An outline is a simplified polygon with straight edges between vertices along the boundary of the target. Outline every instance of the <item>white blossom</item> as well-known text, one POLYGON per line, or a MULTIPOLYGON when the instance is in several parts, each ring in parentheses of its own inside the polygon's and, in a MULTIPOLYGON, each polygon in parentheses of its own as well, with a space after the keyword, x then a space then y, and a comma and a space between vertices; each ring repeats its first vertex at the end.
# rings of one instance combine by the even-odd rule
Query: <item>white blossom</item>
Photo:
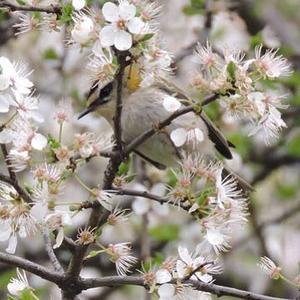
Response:
POLYGON ((85 45, 86 44, 93 38, 94 30, 94 23, 92 19, 88 16, 82 13, 76 13, 73 17, 74 23, 75 23, 74 27, 71 32, 72 39, 77 43, 81 45, 85 45))
POLYGON ((137 10, 135 5, 129 3, 128 1, 124 0, 117 5, 111 2, 106 2, 102 8, 102 12, 105 19, 109 24, 102 28, 100 35, 100 40, 103 47, 114 46, 121 51, 127 50, 131 48, 133 43, 133 39, 132 34, 142 34, 145 24, 140 17, 136 17, 136 12, 137 10))
POLYGON ((8 282, 7 288, 10 294, 14 296, 20 296, 23 291, 31 288, 29 285, 25 271, 20 271, 17 267, 17 278, 12 278, 9 283, 8 282))
POLYGON ((116 270, 119 276, 124 276, 129 272, 132 265, 133 265, 137 262, 137 258, 131 255, 131 248, 129 243, 120 243, 116 244, 110 244, 106 251, 109 256, 110 256, 110 260, 116 265, 116 270))
POLYGON ((26 95, 30 94, 33 84, 27 77, 29 76, 31 72, 26 72, 26 68, 25 65, 21 64, 11 63, 8 58, 1 56, 3 57, 0 57, 0 92, 5 90, 9 87, 11 87, 14 92, 18 92, 18 93, 26 95))
POLYGON ((185 129, 187 128, 178 128, 172 131, 170 135, 170 137, 176 147, 180 147, 187 143, 191 143, 193 147, 204 141, 204 135, 203 131, 199 128, 195 127, 196 128, 185 129))
POLYGON ((174 112, 178 110, 181 106, 180 100, 179 102, 175 97, 169 96, 165 96, 165 98, 163 100, 163 105, 166 110, 170 112, 174 112))
POLYGON ((271 259, 265 256, 263 258, 262 256, 260 262, 258 265, 263 271, 264 272, 273 279, 279 279, 281 274, 281 268, 274 263, 271 259))
POLYGON ((258 71, 265 77, 271 78, 272 79, 280 77, 290 76, 291 74, 291 67, 286 58, 285 58, 281 55, 277 55, 279 49, 275 50, 271 49, 272 50, 267 50, 263 55, 262 53, 262 45, 255 48, 255 64, 256 66, 258 71))

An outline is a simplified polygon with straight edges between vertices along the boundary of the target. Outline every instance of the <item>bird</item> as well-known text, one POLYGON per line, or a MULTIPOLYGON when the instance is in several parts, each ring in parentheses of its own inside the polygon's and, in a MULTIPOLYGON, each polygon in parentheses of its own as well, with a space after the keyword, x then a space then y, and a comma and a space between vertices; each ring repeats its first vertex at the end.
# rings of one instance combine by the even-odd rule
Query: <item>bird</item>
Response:
MULTIPOLYGON (((226 159, 232 159, 232 153, 230 147, 234 147, 203 111, 199 115, 193 112, 189 112, 174 119, 169 126, 157 131, 155 135, 146 140, 134 150, 136 154, 149 163, 160 169, 164 169, 168 167, 176 167, 186 154, 198 153, 206 157, 215 157, 216 151, 226 159), (171 133, 178 128, 182 128, 187 130, 191 130, 191 139, 189 140, 180 147, 176 146, 171 137, 171 133), (204 137, 199 141, 193 140, 193 129, 199 128, 204 137)), ((121 118, 122 138, 122 142, 126 145, 145 132, 169 117, 172 113, 164 108, 163 103, 165 98, 169 96, 185 101, 190 98, 179 88, 174 83, 163 80, 154 83, 149 86, 140 86, 139 71, 130 65, 126 70, 123 82, 122 97, 122 113, 121 118)), ((95 112, 105 118, 112 127, 116 107, 117 85, 116 80, 112 80, 103 87, 93 86, 87 96, 88 100, 88 107, 77 117, 80 119, 91 112, 95 112)), ((236 175, 235 176, 241 184, 242 188, 248 190, 252 188, 245 180, 236 175)), ((226 176, 234 172, 225 168, 224 171, 226 176)))

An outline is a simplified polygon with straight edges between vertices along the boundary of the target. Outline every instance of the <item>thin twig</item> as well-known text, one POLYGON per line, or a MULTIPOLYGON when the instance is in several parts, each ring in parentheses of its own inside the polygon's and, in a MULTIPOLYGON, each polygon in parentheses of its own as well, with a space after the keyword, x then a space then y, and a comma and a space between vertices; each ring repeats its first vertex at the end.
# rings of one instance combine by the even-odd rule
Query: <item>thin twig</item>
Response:
POLYGON ((206 262, 202 264, 193 270, 192 272, 182 279, 182 282, 186 282, 187 281, 194 275, 203 268, 208 265, 213 265, 214 263, 214 261, 208 261, 210 262, 206 262))
MULTIPOLYGON (((200 291, 205 291, 217 295, 218 297, 225 296, 230 296, 238 298, 246 299, 251 300, 289 300, 287 299, 279 298, 262 295, 243 290, 217 285, 210 283, 204 283, 200 281, 193 280, 189 280, 185 283, 192 285, 196 289, 200 291)), ((115 287, 116 286, 128 285, 145 286, 144 281, 142 277, 134 276, 128 276, 124 277, 116 276, 111 276, 98 279, 80 279, 80 284, 85 288, 91 288, 107 286, 115 287)), ((170 283, 176 283, 175 281, 170 283)))
POLYGON ((40 6, 22 5, 16 5, 7 1, 0 1, 0 8, 6 8, 12 11, 19 11, 38 12, 44 12, 50 14, 61 14, 61 7, 57 5, 43 6, 45 7, 40 6))
POLYGON ((61 274, 65 273, 64 272, 64 270, 60 263, 55 254, 52 246, 51 241, 48 230, 44 230, 43 235, 46 250, 49 258, 53 266, 55 271, 61 274))

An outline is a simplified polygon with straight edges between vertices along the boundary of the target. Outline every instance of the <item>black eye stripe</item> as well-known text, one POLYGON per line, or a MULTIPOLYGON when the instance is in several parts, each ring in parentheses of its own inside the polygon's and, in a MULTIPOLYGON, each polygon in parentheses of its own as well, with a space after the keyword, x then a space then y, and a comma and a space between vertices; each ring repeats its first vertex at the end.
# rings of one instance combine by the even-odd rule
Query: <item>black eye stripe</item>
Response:
POLYGON ((109 83, 104 87, 100 90, 99 97, 99 98, 104 100, 105 101, 104 99, 108 97, 108 95, 109 97, 113 89, 113 83, 111 82, 109 83))

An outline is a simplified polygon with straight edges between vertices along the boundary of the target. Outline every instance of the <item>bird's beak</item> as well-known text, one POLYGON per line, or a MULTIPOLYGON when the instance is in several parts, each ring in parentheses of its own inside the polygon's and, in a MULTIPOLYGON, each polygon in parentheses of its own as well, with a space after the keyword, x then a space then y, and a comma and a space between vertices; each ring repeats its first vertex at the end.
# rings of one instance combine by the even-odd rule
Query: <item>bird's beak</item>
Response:
POLYGON ((78 117, 78 120, 82 118, 93 111, 94 111, 94 107, 89 107, 86 109, 81 113, 80 114, 78 117))

